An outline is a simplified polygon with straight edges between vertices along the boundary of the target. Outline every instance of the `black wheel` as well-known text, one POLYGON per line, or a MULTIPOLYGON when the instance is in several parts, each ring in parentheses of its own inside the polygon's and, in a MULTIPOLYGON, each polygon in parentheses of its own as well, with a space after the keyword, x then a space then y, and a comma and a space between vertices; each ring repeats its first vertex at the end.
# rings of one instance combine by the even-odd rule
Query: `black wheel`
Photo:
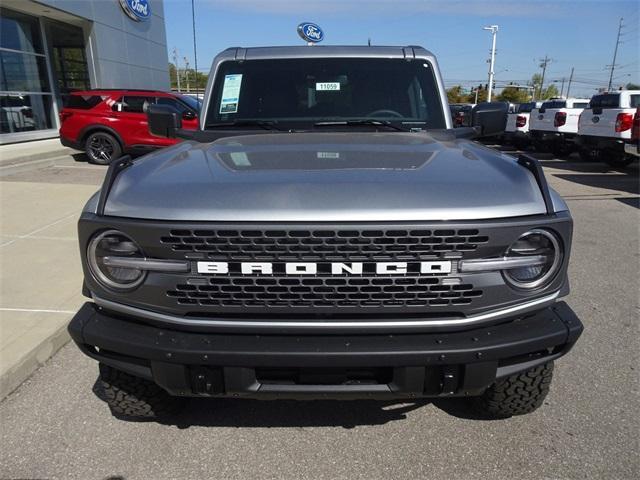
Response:
POLYGON ((171 396, 157 385, 147 380, 130 375, 106 365, 100 363, 99 368, 100 376, 101 398, 107 403, 114 416, 135 419, 158 419, 178 413, 184 405, 186 399, 171 396))
POLYGON ((508 418, 515 415, 522 415, 532 412, 541 406, 549 391, 553 373, 553 361, 543 365, 535 367, 522 373, 514 375, 499 381, 491 386, 479 397, 471 399, 476 410, 481 414, 489 418, 508 418))
POLYGON ((630 155, 620 152, 603 152, 602 158, 606 163, 613 167, 618 168, 622 168, 626 167, 631 164, 634 158, 630 155))
POLYGON ((563 144, 556 144, 551 148, 551 152, 555 157, 560 158, 568 157, 572 153, 572 149, 568 146, 563 144))
POLYGON ((586 162, 593 161, 598 161, 600 156, 600 151, 595 149, 593 149, 581 148, 579 151, 579 155, 581 160, 586 162))
POLYGON ((548 153, 549 151, 549 147, 547 143, 540 141, 534 141, 533 143, 533 147, 536 152, 543 153, 548 153))
POLYGON ((85 145, 85 151, 88 158, 91 163, 103 165, 107 165, 111 163, 111 161, 120 157, 122 153, 122 149, 116 138, 112 134, 100 131, 92 133, 86 138, 85 145))

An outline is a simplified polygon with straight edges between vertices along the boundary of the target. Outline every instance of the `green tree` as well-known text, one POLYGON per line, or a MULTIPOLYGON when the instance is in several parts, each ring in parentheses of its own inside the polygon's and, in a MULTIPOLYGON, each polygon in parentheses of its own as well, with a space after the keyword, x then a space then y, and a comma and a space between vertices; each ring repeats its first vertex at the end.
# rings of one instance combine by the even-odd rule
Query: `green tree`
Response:
POLYGON ((528 90, 520 88, 513 86, 509 86, 504 88, 500 94, 498 95, 497 100, 502 101, 514 103, 524 103, 530 101, 531 97, 528 90))
POLYGON ((465 100, 469 103, 479 103, 486 102, 488 97, 488 93, 484 86, 480 85, 480 86, 472 88, 471 91, 465 100), (476 91, 477 93, 477 102, 476 99, 476 91))
POLYGON ((462 103, 466 102, 466 95, 464 94, 463 87, 459 85, 450 88, 446 90, 448 100, 450 104, 453 103, 462 103))
POLYGON ((171 89, 177 89, 177 81, 176 68, 174 64, 170 62, 168 65, 171 89))
POLYGON ((640 85, 638 84, 633 83, 629 83, 624 87, 628 90, 640 90, 640 85))
POLYGON ((550 84, 548 87, 543 89, 541 95, 539 99, 542 100, 546 100, 554 97, 558 97, 559 96, 559 92, 557 88, 554 84, 550 84))
MULTIPOLYGON (((198 91, 202 92, 206 86, 208 79, 208 75, 201 72, 195 72, 193 68, 185 69, 180 68, 180 85, 182 92, 191 91, 195 92, 197 87, 198 91)), ((168 64, 171 87, 173 89, 178 89, 177 70, 173 63, 168 64)))

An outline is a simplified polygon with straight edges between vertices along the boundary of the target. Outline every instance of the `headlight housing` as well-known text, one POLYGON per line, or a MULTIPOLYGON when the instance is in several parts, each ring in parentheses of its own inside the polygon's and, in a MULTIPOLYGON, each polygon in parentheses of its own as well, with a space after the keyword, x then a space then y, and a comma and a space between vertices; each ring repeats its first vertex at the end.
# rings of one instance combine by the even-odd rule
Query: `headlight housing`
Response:
POLYGON ((144 258, 144 254, 138 245, 128 235, 116 230, 108 230, 95 235, 89 243, 87 251, 87 263, 94 278, 102 285, 110 290, 123 291, 134 289, 144 281, 145 271, 141 269, 118 266, 109 266, 104 263, 104 258, 110 256, 133 258, 144 258))
POLYGON ((543 287, 550 283, 559 271, 562 264, 563 253, 561 244, 556 235, 549 231, 541 229, 534 229, 520 236, 509 248, 506 253, 507 258, 524 258, 534 256, 543 257, 544 261, 540 264, 507 269, 503 271, 504 276, 508 283, 517 288, 527 290, 531 290, 543 287))

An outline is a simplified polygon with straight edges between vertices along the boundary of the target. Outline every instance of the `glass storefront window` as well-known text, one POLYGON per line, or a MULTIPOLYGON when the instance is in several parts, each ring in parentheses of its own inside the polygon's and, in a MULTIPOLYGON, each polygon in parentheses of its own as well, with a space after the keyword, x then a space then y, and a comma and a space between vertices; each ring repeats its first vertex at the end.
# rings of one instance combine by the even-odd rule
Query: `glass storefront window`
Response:
POLYGON ((0 133, 12 133, 23 132, 53 128, 51 115, 52 107, 52 95, 36 95, 4 94, 0 96, 0 133))
POLYGON ((45 58, 41 56, 14 52, 4 50, 0 50, 0 90, 8 91, 46 92, 50 91, 48 83, 45 58))
POLYGON ((50 81, 44 44, 41 32, 40 20, 36 17, 0 8, 0 140, 19 138, 38 138, 38 131, 50 130, 56 127, 54 115, 54 98, 50 81))
POLYGON ((0 8, 0 47, 3 48, 35 53, 43 53, 41 38, 37 19, 20 13, 0 8))

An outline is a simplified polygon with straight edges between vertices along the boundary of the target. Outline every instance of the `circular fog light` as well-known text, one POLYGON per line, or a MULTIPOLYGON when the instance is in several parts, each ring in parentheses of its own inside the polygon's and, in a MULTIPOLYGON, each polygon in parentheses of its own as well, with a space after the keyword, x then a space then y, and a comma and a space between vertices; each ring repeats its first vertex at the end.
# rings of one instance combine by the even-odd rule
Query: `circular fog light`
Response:
POLYGON ((143 258, 144 256, 139 246, 128 236, 118 230, 108 230, 97 235, 90 241, 87 252, 88 265, 95 279, 104 286, 113 290, 130 290, 141 284, 144 279, 145 272, 139 269, 108 266, 103 262, 105 257, 112 257, 143 258))
POLYGON ((504 270, 504 275, 507 281, 515 287, 523 289, 535 289, 546 285, 554 278, 560 268, 562 261, 562 252, 560 243, 555 235, 548 231, 540 229, 535 229, 524 234, 507 249, 506 257, 513 258, 540 257, 540 264, 504 270))

